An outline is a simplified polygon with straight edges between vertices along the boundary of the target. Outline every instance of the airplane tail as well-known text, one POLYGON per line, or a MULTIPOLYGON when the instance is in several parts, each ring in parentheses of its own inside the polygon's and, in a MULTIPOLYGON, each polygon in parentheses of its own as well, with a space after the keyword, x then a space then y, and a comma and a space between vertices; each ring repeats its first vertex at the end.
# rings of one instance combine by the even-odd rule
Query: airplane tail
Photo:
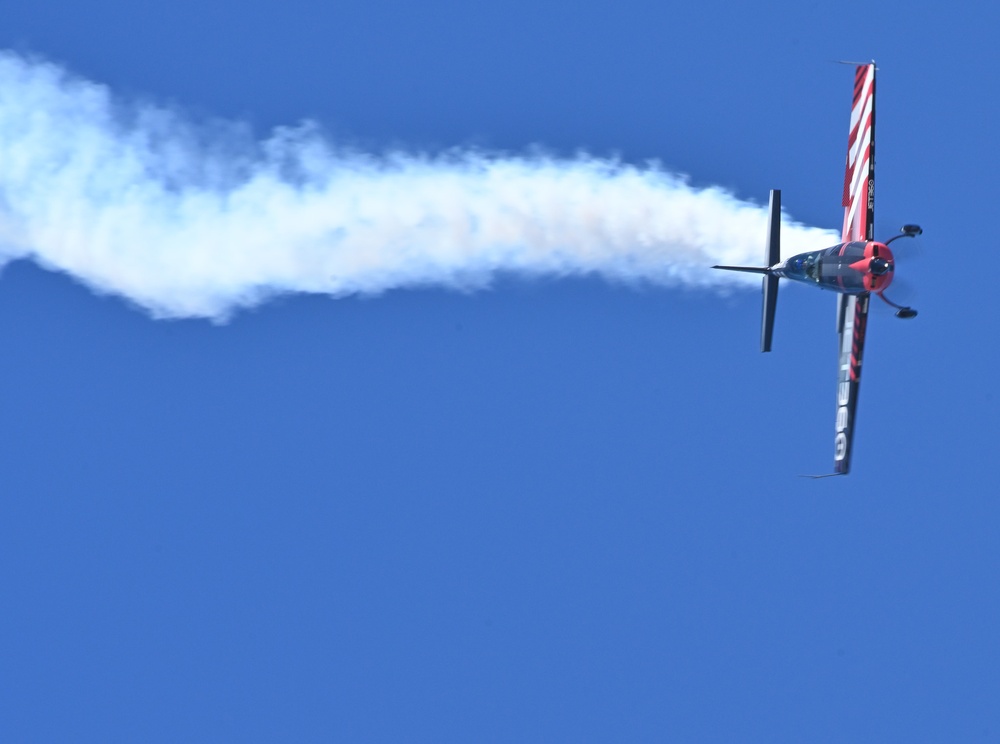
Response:
POLYGON ((763 274, 762 289, 763 299, 761 337, 761 352, 769 352, 771 347, 778 289, 779 277, 771 271, 780 261, 780 190, 770 190, 768 235, 765 258, 767 265, 763 267, 712 266, 719 269, 763 274))

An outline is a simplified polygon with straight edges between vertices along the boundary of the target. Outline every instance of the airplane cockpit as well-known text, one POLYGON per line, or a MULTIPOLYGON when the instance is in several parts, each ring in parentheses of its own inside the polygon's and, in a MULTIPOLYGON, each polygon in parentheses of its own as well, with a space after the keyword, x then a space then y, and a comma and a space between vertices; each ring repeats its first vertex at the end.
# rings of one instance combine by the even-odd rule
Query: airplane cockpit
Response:
POLYGON ((785 267, 785 275, 789 278, 797 279, 801 281, 813 281, 818 283, 820 281, 819 268, 819 257, 825 251, 816 251, 810 253, 802 254, 795 256, 788 260, 785 267))

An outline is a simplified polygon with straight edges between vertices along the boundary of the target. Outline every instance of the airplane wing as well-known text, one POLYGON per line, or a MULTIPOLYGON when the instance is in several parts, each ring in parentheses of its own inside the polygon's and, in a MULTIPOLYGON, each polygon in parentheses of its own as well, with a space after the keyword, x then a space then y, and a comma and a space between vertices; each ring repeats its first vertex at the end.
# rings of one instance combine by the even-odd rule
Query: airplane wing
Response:
POLYGON ((845 212, 842 238, 844 242, 874 240, 874 181, 875 63, 856 67, 856 73, 844 186, 843 201, 845 212))
MULTIPOLYGON (((856 67, 854 92, 844 186, 843 203, 845 210, 842 238, 843 242, 874 240, 874 178, 875 62, 856 67)), ((842 295, 838 296, 839 357, 834 472, 845 475, 849 472, 869 305, 869 295, 842 295)))
POLYGON ((846 475, 849 471, 858 396, 860 383, 861 369, 870 296, 866 295, 841 295, 840 341, 839 352, 834 473, 846 475))

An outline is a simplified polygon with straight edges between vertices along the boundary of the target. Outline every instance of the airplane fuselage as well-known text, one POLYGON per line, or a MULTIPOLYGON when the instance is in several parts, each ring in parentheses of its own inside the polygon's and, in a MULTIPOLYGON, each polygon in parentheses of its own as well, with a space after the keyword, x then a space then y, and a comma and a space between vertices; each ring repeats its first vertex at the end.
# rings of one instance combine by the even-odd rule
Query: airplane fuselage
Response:
POLYGON ((840 244, 821 250, 796 255, 770 268, 772 274, 844 294, 861 294, 869 292, 882 292, 891 282, 894 271, 894 259, 890 249, 883 243, 875 241, 855 241, 840 244))

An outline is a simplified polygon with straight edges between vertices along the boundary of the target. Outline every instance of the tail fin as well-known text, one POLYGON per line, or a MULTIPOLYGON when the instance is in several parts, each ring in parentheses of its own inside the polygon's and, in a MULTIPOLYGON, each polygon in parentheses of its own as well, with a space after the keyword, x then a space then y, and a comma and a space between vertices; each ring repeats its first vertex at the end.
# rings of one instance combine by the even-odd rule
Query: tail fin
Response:
POLYGON ((765 256, 766 267, 713 266, 712 268, 735 271, 763 274, 762 289, 763 298, 761 340, 761 352, 769 352, 771 347, 778 289, 778 276, 772 273, 772 268, 780 262, 780 190, 770 190, 768 232, 765 256))

